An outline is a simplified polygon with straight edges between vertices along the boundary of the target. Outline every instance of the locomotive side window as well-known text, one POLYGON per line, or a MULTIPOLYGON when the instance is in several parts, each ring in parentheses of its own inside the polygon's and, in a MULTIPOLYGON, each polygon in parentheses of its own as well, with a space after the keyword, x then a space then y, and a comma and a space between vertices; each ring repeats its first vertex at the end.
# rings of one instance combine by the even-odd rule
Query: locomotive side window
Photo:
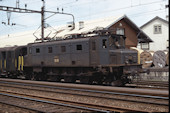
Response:
POLYGON ((61 46, 61 52, 66 52, 66 46, 61 46))
POLYGON ((52 47, 48 47, 48 53, 52 53, 52 47))
POLYGON ((103 48, 107 48, 107 41, 108 40, 104 39, 102 41, 102 46, 103 48))
POLYGON ((40 53, 40 48, 36 48, 36 53, 40 53))
POLYGON ((82 45, 77 45, 76 48, 77 46, 77 50, 82 50, 82 45))

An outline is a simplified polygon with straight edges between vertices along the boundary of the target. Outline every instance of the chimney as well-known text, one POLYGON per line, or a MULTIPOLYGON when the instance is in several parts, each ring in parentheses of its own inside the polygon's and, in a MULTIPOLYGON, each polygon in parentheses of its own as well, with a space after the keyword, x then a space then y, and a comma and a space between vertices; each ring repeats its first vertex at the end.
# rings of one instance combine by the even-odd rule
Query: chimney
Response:
POLYGON ((68 27, 66 28, 70 31, 74 29, 74 26, 73 22, 68 22, 66 27, 68 27))
POLYGON ((79 30, 84 28, 84 21, 79 21, 79 30))

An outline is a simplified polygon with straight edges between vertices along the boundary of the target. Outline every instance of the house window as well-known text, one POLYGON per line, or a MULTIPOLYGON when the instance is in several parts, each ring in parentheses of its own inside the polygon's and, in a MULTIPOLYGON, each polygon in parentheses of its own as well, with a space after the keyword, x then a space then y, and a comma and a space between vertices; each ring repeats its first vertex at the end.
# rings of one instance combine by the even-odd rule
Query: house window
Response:
POLYGON ((40 53, 40 48, 36 48, 36 53, 40 53))
POLYGON ((61 46, 61 52, 66 52, 66 46, 61 46))
POLYGON ((149 50, 149 43, 141 43, 141 49, 145 50, 149 50))
POLYGON ((154 34, 161 34, 162 33, 162 29, 161 25, 154 25, 154 34))
POLYGON ((167 44, 166 45, 167 49, 169 49, 169 40, 167 40, 167 44))
POLYGON ((120 35, 124 35, 125 33, 124 34, 124 29, 122 28, 117 28, 116 30, 116 34, 120 35))
POLYGON ((77 45, 77 50, 82 50, 82 45, 77 45))
POLYGON ((52 53, 52 47, 48 47, 48 53, 52 53))

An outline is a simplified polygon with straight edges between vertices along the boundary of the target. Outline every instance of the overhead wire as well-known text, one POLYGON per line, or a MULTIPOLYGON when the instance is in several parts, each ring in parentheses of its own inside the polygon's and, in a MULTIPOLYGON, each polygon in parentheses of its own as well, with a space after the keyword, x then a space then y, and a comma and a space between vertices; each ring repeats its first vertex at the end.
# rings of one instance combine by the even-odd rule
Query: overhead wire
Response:
MULTIPOLYGON (((120 11, 120 10, 132 8, 131 6, 126 7, 118 8, 116 9, 106 10, 102 12, 98 13, 92 13, 90 14, 94 16, 95 15, 99 15, 109 13, 115 11, 120 11)), ((146 5, 154 4, 155 3, 159 3, 157 2, 151 2, 153 3, 145 4, 137 5, 133 6, 133 9, 135 7, 146 5)), ((83 18, 88 16, 90 15, 86 15, 82 16, 82 14, 79 18, 78 16, 77 19, 83 18)), ((60 22, 58 21, 53 21, 53 20, 49 23, 54 22, 60 22)), ((160 2, 160 1, 159 0, 159 2, 160 2)))
MULTIPOLYGON (((164 1, 158 0, 160 1, 156 1, 148 3, 135 5, 130 6, 126 7, 124 7, 116 9, 114 10, 120 10, 134 7, 146 5, 158 3, 162 2, 164 1)), ((77 5, 79 6, 84 5, 88 5, 92 3, 93 2, 89 2, 85 3, 81 3, 77 5)), ((69 5, 73 3, 76 3, 74 2, 70 2, 63 4, 66 5, 66 4, 69 5)), ((24 15, 13 18, 14 19, 20 17, 26 16, 27 15, 31 15, 29 14, 24 15)), ((57 8, 58 4, 57 6, 51 7, 46 9, 48 9, 57 8)), ((39 1, 40 0, 36 1, 39 2, 39 1)), ((63 6, 61 5, 59 5, 59 6, 63 6)), ((102 1, 97 1, 100 2, 102 1)), ((34 1, 33 3, 35 3, 34 1)))
MULTIPOLYGON (((111 11, 121 10, 125 9, 139 6, 152 4, 161 2, 163 1, 156 1, 154 2, 153 2, 142 4, 132 6, 128 7, 119 8, 117 9, 109 10, 101 12, 100 11, 100 14, 99 13, 93 13, 90 15, 98 15, 102 14, 101 13, 113 12, 111 11)), ((27 26, 31 28, 38 26, 39 25, 35 25, 31 26, 27 26)), ((53 21, 49 22, 52 23, 57 22, 57 21, 53 21)), ((84 18, 82 16, 80 17, 76 17, 79 18, 84 18)), ((85 15, 85 16, 89 16, 89 15, 85 15)), ((62 18, 61 22, 63 20, 62 18)), ((38 1, 37 0, 37 2, 38 2, 38 1)), ((33 3, 33 2, 32 1, 32 3, 33 3)), ((71 2, 70 1, 70 3, 71 3, 71 2)), ((68 4, 68 3, 67 2, 67 4, 68 4)), ((60 21, 58 21, 58 22, 59 22, 60 21)))
MULTIPOLYGON (((136 17, 137 14, 138 16, 141 15, 145 15, 149 13, 149 14, 153 13, 157 13, 157 11, 159 11, 163 12, 164 9, 156 9, 158 10, 154 10, 140 13, 129 15, 127 15, 131 17, 134 16, 136 17)), ((13 38, 17 37, 21 37, 30 35, 30 33, 25 33, 27 34, 17 35, 14 37, 13 38)), ((92 24, 94 23, 88 23, 88 25, 92 24)), ((99 22, 101 22, 100 20, 99 22)), ((2 40, 1 38, 0 40, 2 40)))
MULTIPOLYGON (((135 7, 146 5, 148 5, 161 2, 163 1, 155 1, 157 2, 153 2, 142 4, 136 5, 125 7, 115 9, 111 10, 107 10, 102 12, 100 12, 100 15, 102 13, 106 13, 112 11, 116 11, 130 8, 135 7)), ((98 13, 94 14, 96 13, 90 14, 92 15, 97 15, 98 13)), ((89 16, 89 15, 85 15, 88 16, 89 16)))

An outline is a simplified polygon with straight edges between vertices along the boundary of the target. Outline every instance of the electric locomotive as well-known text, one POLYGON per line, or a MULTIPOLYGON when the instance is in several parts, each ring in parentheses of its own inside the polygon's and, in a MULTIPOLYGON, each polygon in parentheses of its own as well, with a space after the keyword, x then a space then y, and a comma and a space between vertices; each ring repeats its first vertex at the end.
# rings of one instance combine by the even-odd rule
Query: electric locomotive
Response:
MULTIPOLYGON (((96 33, 76 35, 72 35, 66 39, 42 42, 35 43, 31 43, 25 46, 19 48, 23 51, 25 47, 28 49, 20 54, 18 57, 18 61, 15 68, 16 70, 22 72, 26 79, 37 80, 43 80, 74 83, 76 82, 88 84, 96 84, 115 85, 120 86, 130 82, 130 77, 137 76, 140 71, 141 73, 141 65, 137 64, 138 60, 137 52, 133 50, 125 49, 125 36, 121 35, 112 34, 107 32, 98 32, 96 33), (19 59, 23 59, 20 64, 19 59)), ((1 61, 5 58, 0 57, 1 61)), ((3 67, 1 65, 1 70, 3 67)))
POLYGON ((41 43, 34 43, 28 44, 27 49, 27 55, 23 58, 25 58, 24 70, 26 73, 26 77, 30 79, 41 80, 59 81, 64 80, 64 82, 69 82, 73 83, 80 80, 80 83, 93 84, 93 83, 102 84, 112 84, 121 85, 129 82, 129 77, 137 75, 141 68, 141 66, 137 64, 138 59, 137 58, 137 52, 129 49, 125 49, 125 36, 121 35, 110 34, 100 32, 99 34, 94 34, 90 36, 87 35, 78 37, 73 37, 63 40, 52 41, 41 43))

